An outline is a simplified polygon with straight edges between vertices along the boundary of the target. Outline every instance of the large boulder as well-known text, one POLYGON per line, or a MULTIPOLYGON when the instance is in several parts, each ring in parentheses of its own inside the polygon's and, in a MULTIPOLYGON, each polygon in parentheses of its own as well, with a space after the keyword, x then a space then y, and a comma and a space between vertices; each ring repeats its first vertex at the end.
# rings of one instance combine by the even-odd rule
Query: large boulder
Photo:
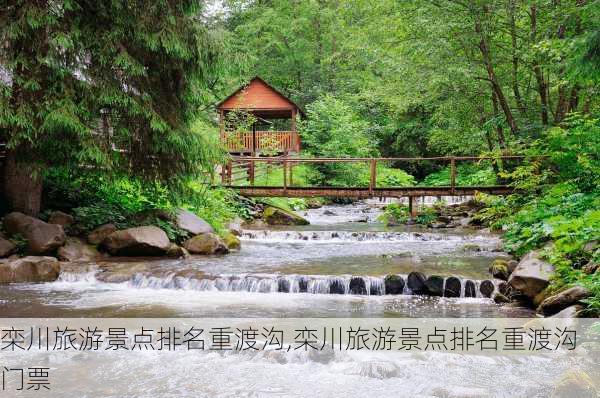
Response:
POLYGON ((131 228, 114 232, 106 237, 101 244, 103 248, 113 255, 130 256, 157 256, 166 254, 170 246, 170 242, 165 232, 161 229, 155 226, 140 226, 142 227, 131 228))
POLYGON ((220 237, 213 233, 205 233, 193 237, 187 240, 183 244, 184 248, 192 254, 225 254, 229 252, 229 250, 227 246, 220 237))
POLYGON ((583 307, 585 306, 576 304, 568 307, 555 314, 550 317, 555 318, 576 318, 578 317, 580 312, 585 308, 583 307))
POLYGON ((214 233, 214 230, 211 225, 193 213, 187 210, 179 209, 176 215, 176 222, 178 227, 183 230, 188 232, 192 235, 197 235, 209 233, 214 233))
POLYGON ((495 288, 494 283, 489 280, 483 280, 480 284, 479 288, 480 292, 483 296, 488 298, 491 297, 493 292, 494 292, 495 288))
POLYGON ((93 245, 98 245, 107 237, 111 234, 117 231, 117 227, 113 224, 105 224, 98 227, 89 233, 87 237, 87 241, 93 245))
POLYGON ((27 240, 28 246, 28 252, 32 254, 46 254, 51 253, 64 244, 66 237, 62 226, 54 224, 50 224, 43 221, 18 212, 14 212, 7 215, 4 219, 4 230, 11 236, 19 234, 27 240))
POLYGON ((41 282, 49 282, 54 281, 58 278, 60 271, 60 264, 56 258, 52 257, 27 256, 13 261, 0 263, 0 284, 5 283, 41 282))
POLYGON ((65 245, 58 249, 57 255, 60 260, 65 261, 70 261, 87 262, 95 260, 100 256, 95 246, 87 244, 86 242, 79 238, 73 237, 69 237, 66 241, 65 245))
POLYGON ((476 287, 475 283, 471 280, 467 280, 466 282, 465 280, 465 297, 475 297, 477 296, 476 287))
POLYGON ((0 238, 0 258, 6 257, 12 254, 16 248, 16 246, 10 241, 1 237, 0 238))
POLYGON ((349 288, 350 294, 362 295, 366 295, 367 293, 366 284, 363 278, 359 277, 352 277, 349 283, 349 288))
POLYGON ((554 267, 550 264, 540 258, 540 252, 536 251, 532 251, 524 257, 520 261, 508 280, 508 282, 515 290, 519 291, 524 295, 530 298, 534 298, 539 293, 547 287, 554 272, 554 267))
POLYGON ((59 211, 55 211, 53 212, 52 212, 48 220, 49 225, 50 224, 55 224, 63 226, 63 228, 68 226, 74 223, 74 217, 66 213, 59 211))
POLYGON ((308 221, 292 211, 282 209, 270 206, 265 208, 263 214, 264 220, 270 225, 309 225, 308 221))
POLYGON ((581 286, 577 285, 558 293, 543 300, 538 308, 538 312, 546 316, 555 314, 566 308, 578 303, 582 300, 590 296, 589 290, 581 286))

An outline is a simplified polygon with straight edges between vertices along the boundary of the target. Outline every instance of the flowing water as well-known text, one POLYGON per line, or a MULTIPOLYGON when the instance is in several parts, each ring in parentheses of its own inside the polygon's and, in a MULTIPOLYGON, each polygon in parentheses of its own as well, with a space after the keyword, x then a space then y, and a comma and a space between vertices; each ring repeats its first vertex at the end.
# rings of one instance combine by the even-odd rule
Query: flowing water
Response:
MULTIPOLYGON (((467 317, 480 318, 531 317, 531 310, 496 304, 481 292, 482 281, 489 279, 488 268, 494 259, 507 257, 500 250, 499 237, 488 232, 466 229, 433 230, 411 227, 386 228, 376 221, 382 204, 370 202, 347 206, 330 206, 301 213, 311 221, 310 226, 248 229, 243 231, 241 251, 224 256, 195 257, 183 260, 147 259, 124 259, 65 266, 58 281, 52 283, 0 286, 0 309, 3 317, 176 318, 280 318, 320 318, 393 318, 406 323, 408 317, 428 318, 467 317), (458 297, 433 297, 416 295, 407 287, 392 295, 386 288, 385 275, 399 275, 404 279, 412 271, 444 277, 443 291, 451 285, 458 286, 458 297)), ((118 397, 129 396, 168 397, 172 396, 277 397, 341 396, 416 397, 548 396, 557 378, 566 370, 579 366, 594 370, 594 365, 574 356, 556 354, 552 357, 534 356, 476 355, 430 352, 305 352, 293 351, 192 352, 188 351, 169 353, 146 352, 48 353, 43 355, 25 352, 19 359, 51 367, 57 384, 52 390, 58 396, 118 397)))
POLYGON ((481 281, 489 279, 488 267, 494 259, 507 257, 500 250, 499 236, 471 229, 427 230, 416 226, 388 228, 377 222, 382 206, 378 201, 344 206, 331 206, 300 212, 312 223, 308 226, 247 229, 242 232, 242 250, 225 256, 199 256, 183 260, 147 259, 121 259, 89 264, 64 266, 59 281, 53 283, 0 286, 0 305, 5 316, 186 317, 491 317, 517 317, 530 315, 529 310, 496 305, 479 291, 481 281), (460 286, 457 298, 413 295, 407 285, 399 295, 386 294, 384 278, 388 275, 399 275, 404 279, 412 271, 441 276, 460 286))

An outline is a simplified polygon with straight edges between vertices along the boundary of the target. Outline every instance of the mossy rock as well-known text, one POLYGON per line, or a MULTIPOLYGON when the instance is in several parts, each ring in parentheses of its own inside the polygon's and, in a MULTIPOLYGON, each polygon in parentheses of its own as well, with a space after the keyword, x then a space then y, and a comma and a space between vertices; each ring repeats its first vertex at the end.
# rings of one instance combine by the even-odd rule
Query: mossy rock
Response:
POLYGON ((271 206, 269 206, 264 209, 263 216, 264 220, 270 225, 310 225, 309 221, 303 218, 294 212, 290 210, 286 210, 271 206))
POLYGON ((226 232, 223 236, 223 240, 228 248, 228 249, 233 250, 237 250, 241 249, 241 242, 239 238, 231 232, 226 232))
POLYGON ((504 260, 496 259, 491 265, 489 269, 490 274, 495 278, 507 281, 509 276, 508 262, 504 260))
POLYGON ((599 392, 592 379, 586 372, 578 369, 574 369, 566 372, 561 378, 555 386, 555 388, 551 396, 553 398, 582 397, 588 397, 592 398, 597 397, 599 392))

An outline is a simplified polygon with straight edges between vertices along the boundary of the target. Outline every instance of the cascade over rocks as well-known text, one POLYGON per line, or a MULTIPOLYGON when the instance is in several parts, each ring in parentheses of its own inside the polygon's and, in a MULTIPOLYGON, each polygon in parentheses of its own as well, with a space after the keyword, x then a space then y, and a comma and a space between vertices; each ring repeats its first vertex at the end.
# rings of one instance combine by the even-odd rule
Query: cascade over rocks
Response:
POLYGON ((549 285, 550 279, 554 272, 554 267, 550 264, 540 258, 541 253, 538 251, 532 251, 522 258, 508 280, 508 282, 512 287, 531 299, 532 299, 549 285))
POLYGON ((444 296, 447 297, 460 297, 461 293, 461 280, 455 277, 449 277, 445 279, 444 296))
POLYGON ((12 261, 3 260, 0 264, 0 284, 7 283, 40 282, 51 282, 57 280, 60 272, 60 264, 56 258, 52 257, 29 256, 12 261))
POLYGON ((428 294, 432 296, 443 296, 444 290, 444 278, 440 276, 435 275, 428 277, 425 283, 428 294))
POLYGON ((206 255, 219 254, 226 254, 230 252, 225 242, 217 235, 213 233, 203 233, 187 240, 183 243, 183 247, 192 254, 202 254, 206 255))
POLYGON ((112 255, 133 256, 158 256, 166 254, 170 246, 170 242, 165 232, 161 229, 155 226, 143 226, 141 227, 131 228, 114 232, 106 237, 102 242, 101 246, 112 255))
POLYGON ((494 284, 490 281, 489 280, 485 280, 481 282, 480 287, 480 291, 483 296, 488 298, 491 297, 492 293, 494 292, 495 288, 494 284))
POLYGON ((476 290, 476 286, 474 282, 470 280, 467 280, 465 283, 465 297, 473 297, 473 298, 477 296, 476 290))
POLYGON ((357 277, 353 277, 350 281, 349 286, 349 290, 351 294, 362 295, 366 295, 367 293, 366 285, 364 279, 362 278, 357 277))
POLYGON ((339 280, 335 279, 330 284, 329 294, 345 294, 345 291, 343 283, 339 280))
POLYGON ((197 235, 209 233, 214 233, 214 230, 211 225, 190 211, 183 209, 178 209, 176 216, 176 223, 178 227, 183 230, 188 232, 193 235, 197 235))
POLYGON ((405 285, 405 281, 401 276, 397 275, 387 275, 384 280, 385 288, 385 293, 388 294, 395 295, 402 294, 405 285))
POLYGON ((410 290, 415 294, 426 294, 428 291, 426 284, 425 286, 426 277, 423 273, 414 271, 408 275, 407 280, 407 285, 410 290))
POLYGON ((16 234, 22 235, 28 242, 28 252, 32 254, 47 254, 51 253, 64 244, 66 236, 61 225, 49 224, 43 221, 18 212, 14 212, 8 214, 4 219, 4 228, 10 237, 16 234))

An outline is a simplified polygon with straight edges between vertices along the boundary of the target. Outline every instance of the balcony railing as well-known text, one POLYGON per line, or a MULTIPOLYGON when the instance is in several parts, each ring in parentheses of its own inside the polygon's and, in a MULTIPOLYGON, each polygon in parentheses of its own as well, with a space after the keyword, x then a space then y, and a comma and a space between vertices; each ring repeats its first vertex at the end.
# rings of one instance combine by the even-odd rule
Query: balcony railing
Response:
POLYGON ((250 131, 244 131, 242 132, 228 132, 223 135, 221 139, 226 149, 231 153, 255 153, 259 152, 296 153, 300 151, 300 137, 296 131, 256 131, 254 134, 250 131))

